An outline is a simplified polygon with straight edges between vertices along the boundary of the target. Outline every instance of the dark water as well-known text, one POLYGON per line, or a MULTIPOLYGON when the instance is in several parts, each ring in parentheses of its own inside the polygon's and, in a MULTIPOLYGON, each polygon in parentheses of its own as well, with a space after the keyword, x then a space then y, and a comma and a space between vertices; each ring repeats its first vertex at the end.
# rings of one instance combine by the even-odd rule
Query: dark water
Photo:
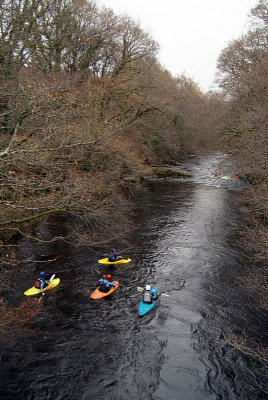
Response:
MULTIPOLYGON (((133 220, 134 231, 114 245, 121 247, 130 247, 126 255, 132 257, 133 263, 111 270, 98 264, 97 259, 105 256, 108 249, 103 247, 101 255, 85 248, 76 248, 66 245, 33 244, 28 240, 21 241, 21 255, 30 261, 24 268, 23 279, 18 277, 18 291, 13 301, 21 299, 21 294, 33 282, 40 267, 35 265, 32 260, 47 260, 58 257, 55 262, 48 263, 42 269, 61 278, 61 285, 45 299, 41 315, 37 319, 38 328, 37 338, 27 337, 9 348, 9 352, 4 348, 1 360, 1 381, 0 399, 54 400, 129 400, 177 400, 264 399, 262 392, 255 387, 249 367, 249 361, 220 342, 223 332, 232 329, 240 332, 245 328, 253 334, 258 328, 257 322, 258 317, 248 305, 248 299, 239 286, 236 277, 243 272, 245 260, 234 242, 235 233, 241 222, 234 196, 242 187, 243 183, 234 179, 226 155, 217 155, 208 157, 192 157, 184 161, 184 169, 193 173, 193 178, 185 180, 156 181, 148 183, 145 191, 139 195, 133 220), (142 318, 138 318, 138 304, 141 297, 136 288, 147 283, 153 284, 170 296, 161 296, 155 309, 142 318), (113 272, 113 278, 120 282, 119 289, 107 299, 96 301, 90 300, 89 295, 95 288, 101 272, 113 272), (212 179, 211 174, 216 171, 225 174, 224 179, 212 179)), ((60 227, 51 224, 51 231, 60 227)), ((64 235, 64 226, 59 230, 64 235)))

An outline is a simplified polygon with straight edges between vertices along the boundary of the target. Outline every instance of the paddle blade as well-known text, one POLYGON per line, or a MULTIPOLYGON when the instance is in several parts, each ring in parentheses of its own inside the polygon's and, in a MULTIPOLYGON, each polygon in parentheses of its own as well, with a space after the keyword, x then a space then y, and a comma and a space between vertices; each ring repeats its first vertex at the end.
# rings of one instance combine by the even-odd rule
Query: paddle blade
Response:
POLYGON ((50 282, 55 278, 55 274, 53 274, 50 278, 49 282, 50 282))
POLYGON ((138 291, 142 292, 143 290, 143 288, 138 286, 137 289, 138 291))

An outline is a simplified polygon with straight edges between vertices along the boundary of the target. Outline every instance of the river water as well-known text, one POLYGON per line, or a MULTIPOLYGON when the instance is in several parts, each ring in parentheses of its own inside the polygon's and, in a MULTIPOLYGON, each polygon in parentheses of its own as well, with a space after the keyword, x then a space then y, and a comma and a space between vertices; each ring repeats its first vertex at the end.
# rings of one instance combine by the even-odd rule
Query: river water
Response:
MULTIPOLYGON (((21 295, 35 279, 40 268, 32 261, 58 259, 41 268, 48 274, 53 272, 62 279, 60 285, 46 297, 42 310, 36 321, 37 328, 36 337, 27 336, 4 352, 1 359, 1 381, 0 400, 33 400, 177 400, 264 399, 262 392, 254 385, 248 359, 229 348, 221 341, 223 333, 232 330, 242 332, 244 328, 253 334, 259 329, 255 313, 249 306, 248 298, 238 283, 237 277, 243 273, 245 261, 234 240, 241 219, 234 195, 243 188, 243 182, 236 180, 226 155, 218 154, 213 156, 189 157, 184 160, 183 169, 193 174, 192 178, 181 180, 157 180, 146 183, 145 189, 138 197, 133 216, 133 232, 112 245, 128 249, 126 256, 132 257, 132 263, 112 269, 97 264, 98 258, 103 258, 109 249, 104 246, 98 253, 86 248, 77 248, 67 245, 34 243, 24 238, 20 243, 21 256, 30 261, 24 266, 23 279, 18 276, 14 301, 21 299, 21 295), (155 308, 142 318, 138 318, 138 304, 141 298, 137 288, 148 283, 156 285, 159 291, 169 295, 160 297, 155 308), (90 300, 89 295, 95 288, 100 275, 109 271, 121 285, 112 296, 98 301, 90 300), (213 172, 221 172, 224 177, 216 179, 211 176, 213 172)), ((57 225, 55 221, 49 227, 40 227, 40 235, 43 229, 65 233, 66 227, 57 225)))

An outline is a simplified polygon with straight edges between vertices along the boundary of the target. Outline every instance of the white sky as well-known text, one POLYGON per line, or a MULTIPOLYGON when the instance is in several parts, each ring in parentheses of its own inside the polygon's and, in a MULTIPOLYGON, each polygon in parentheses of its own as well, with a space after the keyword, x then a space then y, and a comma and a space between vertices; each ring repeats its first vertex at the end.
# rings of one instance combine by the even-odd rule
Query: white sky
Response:
POLYGON ((171 72, 174 77, 182 73, 196 81, 204 91, 211 89, 215 77, 217 59, 222 49, 226 47, 231 40, 239 38, 241 34, 246 32, 248 27, 248 15, 252 7, 256 6, 259 0, 133 0, 96 0, 97 7, 103 6, 113 9, 116 14, 126 14, 141 25, 143 30, 147 31, 160 46, 160 50, 158 58, 162 66, 171 72))

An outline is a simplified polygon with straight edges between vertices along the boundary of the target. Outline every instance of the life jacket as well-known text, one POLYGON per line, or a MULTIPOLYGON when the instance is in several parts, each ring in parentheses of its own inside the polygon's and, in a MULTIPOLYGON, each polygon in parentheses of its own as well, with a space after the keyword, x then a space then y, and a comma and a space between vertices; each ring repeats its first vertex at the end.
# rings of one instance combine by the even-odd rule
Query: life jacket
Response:
POLYGON ((110 289, 110 281, 105 278, 103 279, 102 277, 99 281, 100 284, 99 291, 104 292, 108 292, 110 289))
POLYGON ((102 282, 100 282, 102 287, 105 288, 107 288, 108 290, 109 286, 109 282, 111 282, 107 279, 106 278, 99 280, 102 282))
POLYGON ((117 254, 115 253, 111 253, 108 260, 110 262, 115 262, 117 259, 117 254))
POLYGON ((43 288, 47 287, 49 284, 45 279, 39 278, 38 278, 35 283, 35 287, 39 289, 41 289, 41 285, 43 282, 43 288))
POLYGON ((152 299, 151 300, 151 295, 150 291, 145 291, 144 295, 143 300, 145 303, 151 303, 152 299))
POLYGON ((41 286, 40 281, 38 278, 35 283, 35 287, 39 289, 40 289, 41 286))

